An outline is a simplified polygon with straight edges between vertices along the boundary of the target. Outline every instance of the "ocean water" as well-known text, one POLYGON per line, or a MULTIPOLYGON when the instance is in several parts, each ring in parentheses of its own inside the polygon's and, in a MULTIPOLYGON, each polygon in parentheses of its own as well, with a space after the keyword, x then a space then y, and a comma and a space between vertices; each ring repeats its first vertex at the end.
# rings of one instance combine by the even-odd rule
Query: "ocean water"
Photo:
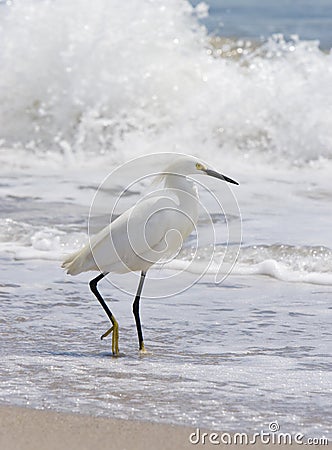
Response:
POLYGON ((322 49, 330 49, 332 42, 331 28, 332 24, 332 3, 328 0, 281 0, 277 2, 270 0, 207 0, 204 4, 198 0, 190 1, 195 7, 200 3, 200 19, 207 27, 210 33, 223 36, 236 37, 258 40, 263 40, 276 33, 280 33, 288 37, 297 34, 301 39, 310 40, 319 40, 322 49), (205 13, 208 7, 208 14, 205 13))
MULTIPOLYGON (((307 437, 329 435, 331 419, 331 317, 332 269, 331 203, 332 145, 332 64, 329 41, 312 28, 309 36, 292 27, 295 13, 289 12, 287 29, 258 30, 253 23, 250 33, 227 23, 227 14, 221 14, 224 25, 217 40, 212 22, 218 15, 206 17, 207 7, 177 0, 135 1, 100 0, 69 3, 30 0, 0 3, 0 153, 1 175, 0 185, 1 331, 1 403, 205 427, 221 431, 259 432, 276 419, 282 432, 303 432, 307 437), (160 155, 153 160, 162 163, 162 152, 187 153, 203 158, 215 168, 240 182, 239 187, 211 181, 210 192, 200 185, 201 211, 199 220, 200 242, 192 235, 175 261, 150 270, 142 301, 142 323, 149 355, 140 358, 131 307, 137 276, 111 276, 99 285, 120 324, 120 358, 111 357, 110 341, 99 337, 109 327, 105 315, 87 287, 93 273, 68 277, 60 267, 63 256, 79 248, 94 231, 107 221, 118 194, 139 174, 138 163, 128 166, 125 177, 113 175, 94 197, 104 177, 133 158, 149 161, 151 153, 160 155), (194 252, 198 263, 183 271, 194 252), (215 233, 215 251, 210 246, 211 226, 215 233), (221 199, 222 210, 211 193, 221 199), (89 219, 91 205, 95 214, 89 219)), ((148 187, 148 181, 136 180, 122 199, 119 212, 139 200, 148 187)), ((330 14, 316 15, 322 33, 330 14)))

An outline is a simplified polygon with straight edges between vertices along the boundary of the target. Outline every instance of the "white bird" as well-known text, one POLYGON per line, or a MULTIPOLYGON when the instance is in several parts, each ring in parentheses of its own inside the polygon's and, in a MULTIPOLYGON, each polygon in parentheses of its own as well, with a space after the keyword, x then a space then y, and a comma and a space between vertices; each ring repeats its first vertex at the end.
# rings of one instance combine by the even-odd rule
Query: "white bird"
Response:
POLYGON ((112 333, 112 351, 115 356, 119 354, 119 338, 118 323, 97 288, 97 284, 109 273, 125 273, 137 271, 141 272, 140 280, 133 306, 133 312, 136 323, 140 351, 145 352, 144 344, 139 312, 139 302, 147 270, 155 263, 175 254, 181 249, 183 241, 188 237, 195 227, 198 219, 198 195, 196 187, 188 175, 205 174, 237 185, 237 182, 215 171, 208 168, 193 157, 186 156, 179 159, 164 170, 159 178, 164 181, 164 188, 144 198, 134 206, 123 213, 91 239, 82 249, 68 256, 61 266, 66 269, 68 274, 73 275, 88 271, 100 271, 99 275, 90 281, 90 288, 102 306, 112 323, 112 327, 102 335, 102 339, 112 333))

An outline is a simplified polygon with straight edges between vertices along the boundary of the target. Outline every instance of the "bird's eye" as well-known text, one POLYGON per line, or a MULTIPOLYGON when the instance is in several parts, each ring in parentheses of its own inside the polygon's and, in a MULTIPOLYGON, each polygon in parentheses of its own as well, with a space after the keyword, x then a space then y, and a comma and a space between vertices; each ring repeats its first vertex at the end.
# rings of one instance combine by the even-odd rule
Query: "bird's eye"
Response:
POLYGON ((196 163, 196 169, 199 170, 203 170, 204 168, 202 164, 198 163, 196 163))

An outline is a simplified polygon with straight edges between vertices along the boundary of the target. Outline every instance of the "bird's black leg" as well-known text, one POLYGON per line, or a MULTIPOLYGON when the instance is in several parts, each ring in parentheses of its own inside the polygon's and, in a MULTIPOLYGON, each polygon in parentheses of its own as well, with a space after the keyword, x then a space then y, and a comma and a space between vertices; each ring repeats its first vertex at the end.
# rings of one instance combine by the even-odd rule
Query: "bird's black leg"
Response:
POLYGON ((139 343, 139 350, 143 352, 145 351, 144 343, 143 340, 143 336, 139 312, 139 308, 140 298, 145 278, 146 274, 146 272, 142 271, 135 299, 133 303, 133 313, 135 318, 136 324, 139 343))
POLYGON ((108 273, 102 273, 88 283, 92 292, 98 300, 112 323, 112 327, 105 333, 101 336, 101 340, 102 339, 107 336, 113 331, 112 338, 112 352, 117 355, 119 353, 118 342, 119 337, 118 328, 118 324, 115 318, 102 297, 97 288, 98 282, 102 280, 108 273))

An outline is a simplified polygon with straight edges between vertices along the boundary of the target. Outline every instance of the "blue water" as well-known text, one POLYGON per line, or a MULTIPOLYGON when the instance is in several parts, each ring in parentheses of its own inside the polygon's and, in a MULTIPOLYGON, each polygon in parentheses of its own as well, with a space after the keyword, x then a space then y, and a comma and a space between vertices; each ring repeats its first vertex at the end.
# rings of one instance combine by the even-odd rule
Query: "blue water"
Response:
MULTIPOLYGON (((332 46, 332 2, 329 0, 281 0, 277 1, 271 0, 206 0, 206 3, 209 7, 209 16, 201 20, 212 33, 224 36, 257 39, 266 38, 275 33, 283 33, 286 37, 296 33, 301 39, 306 40, 318 39, 322 48, 327 49, 332 46)), ((191 0, 191 3, 196 6, 201 1, 197 0, 191 0)))

